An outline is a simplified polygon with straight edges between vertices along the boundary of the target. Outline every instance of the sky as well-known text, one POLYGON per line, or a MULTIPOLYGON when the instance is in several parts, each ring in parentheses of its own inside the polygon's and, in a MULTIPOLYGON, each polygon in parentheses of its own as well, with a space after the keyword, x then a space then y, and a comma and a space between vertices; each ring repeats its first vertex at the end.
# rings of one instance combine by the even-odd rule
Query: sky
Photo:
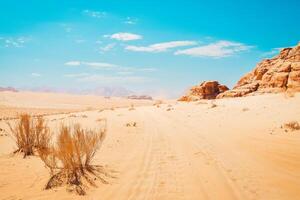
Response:
POLYGON ((284 47, 295 46, 300 40, 300 0, 281 1, 277 0, 254 0, 250 1, 224 0, 209 1, 199 0, 150 0, 100 0, 96 1, 78 0, 28 0, 24 1, 14 0, 0 0, 0 86, 5 87, 10 86, 22 89, 40 89, 47 88, 51 90, 81 91, 104 87, 119 88, 125 88, 136 93, 175 98, 182 94, 187 88, 206 80, 216 80, 232 88, 242 75, 253 69, 258 62, 265 58, 273 57, 284 47))

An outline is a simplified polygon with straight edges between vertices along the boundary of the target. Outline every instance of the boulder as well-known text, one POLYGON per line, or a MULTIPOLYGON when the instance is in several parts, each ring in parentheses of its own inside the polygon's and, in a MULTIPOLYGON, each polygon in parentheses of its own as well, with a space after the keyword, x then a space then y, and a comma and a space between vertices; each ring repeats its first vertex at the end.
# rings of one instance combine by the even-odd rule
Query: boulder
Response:
POLYGON ((186 95, 181 97, 179 100, 180 101, 196 101, 202 99, 215 99, 217 95, 224 92, 228 90, 228 87, 224 85, 219 84, 217 81, 204 81, 199 85, 195 86, 190 89, 189 90, 186 95))

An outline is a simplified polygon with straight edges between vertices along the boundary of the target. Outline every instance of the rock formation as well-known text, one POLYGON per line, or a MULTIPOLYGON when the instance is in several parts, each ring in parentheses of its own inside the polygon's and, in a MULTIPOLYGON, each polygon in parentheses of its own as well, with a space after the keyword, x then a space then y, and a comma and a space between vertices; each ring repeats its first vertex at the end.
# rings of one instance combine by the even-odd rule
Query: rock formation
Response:
POLYGON ((247 74, 242 77, 238 82, 234 88, 218 95, 217 98, 232 97, 239 97, 251 94, 262 93, 274 93, 286 91, 300 91, 300 42, 296 47, 292 48, 284 48, 278 55, 271 59, 264 60, 257 65, 254 70, 247 74))
POLYGON ((215 99, 217 95, 224 92, 228 90, 228 88, 224 85, 219 84, 217 81, 204 81, 199 85, 195 86, 190 89, 189 90, 187 94, 179 99, 179 101, 196 101, 202 99, 215 99))

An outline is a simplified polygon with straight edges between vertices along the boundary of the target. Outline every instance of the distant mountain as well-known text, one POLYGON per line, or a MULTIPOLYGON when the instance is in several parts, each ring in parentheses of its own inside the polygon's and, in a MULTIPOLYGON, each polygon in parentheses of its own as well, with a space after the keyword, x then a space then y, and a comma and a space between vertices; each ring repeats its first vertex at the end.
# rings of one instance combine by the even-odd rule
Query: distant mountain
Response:
POLYGON ((44 92, 63 93, 75 94, 86 95, 96 95, 100 96, 119 97, 126 97, 135 93, 123 87, 99 87, 88 89, 64 89, 60 88, 42 87, 37 87, 35 88, 24 88, 24 90, 36 92, 44 92))
POLYGON ((14 92, 18 92, 18 90, 12 87, 0 87, 0 92, 9 91, 14 92))
POLYGON ((87 89, 79 91, 80 94, 91 95, 107 96, 112 97, 125 97, 130 95, 134 93, 133 92, 125 88, 121 87, 96 87, 98 88, 91 89, 87 89))

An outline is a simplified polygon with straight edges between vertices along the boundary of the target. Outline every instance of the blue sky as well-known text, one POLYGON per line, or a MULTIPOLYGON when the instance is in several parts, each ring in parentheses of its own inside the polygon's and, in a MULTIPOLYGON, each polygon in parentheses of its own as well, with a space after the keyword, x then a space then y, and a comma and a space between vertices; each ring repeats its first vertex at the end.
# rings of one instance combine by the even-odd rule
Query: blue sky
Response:
POLYGON ((153 1, 140 0, 64 1, 48 0, 9 1, 1 0, 0 13, 0 86, 10 86, 27 89, 36 88, 49 88, 76 91, 105 86, 118 87, 123 87, 136 92, 175 97, 191 86, 205 80, 218 80, 222 83, 232 87, 241 76, 252 69, 259 60, 276 55, 281 47, 295 46, 300 40, 300 30, 299 26, 300 16, 300 1, 294 0, 287 1, 269 0, 235 1, 231 0, 223 1, 185 1, 175 0, 153 1))

